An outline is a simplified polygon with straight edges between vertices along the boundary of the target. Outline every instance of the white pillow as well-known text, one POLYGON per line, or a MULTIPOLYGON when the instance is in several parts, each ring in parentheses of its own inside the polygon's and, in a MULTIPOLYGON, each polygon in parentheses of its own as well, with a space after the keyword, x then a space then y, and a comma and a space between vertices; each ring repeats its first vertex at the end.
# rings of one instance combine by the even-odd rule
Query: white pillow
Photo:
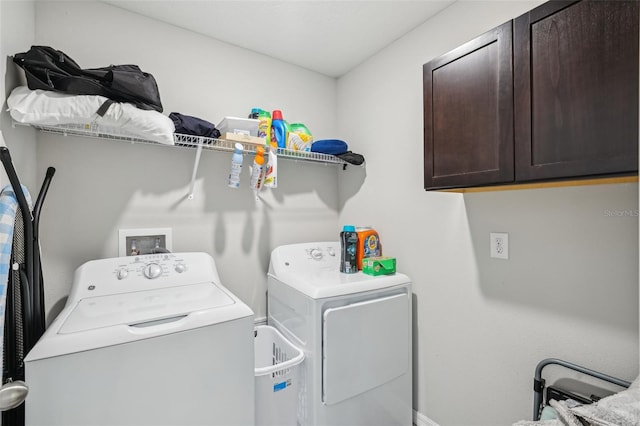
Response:
POLYGON ((164 144, 173 145, 175 128, 172 119, 156 111, 140 109, 131 104, 114 102, 108 109, 102 118, 95 113, 107 99, 103 96, 93 95, 70 95, 56 92, 39 90, 31 90, 23 85, 14 89, 7 100, 8 110, 15 121, 27 124, 54 125, 77 124, 87 125, 93 123, 102 127, 118 129, 122 135, 136 136, 142 139, 158 142, 164 144))

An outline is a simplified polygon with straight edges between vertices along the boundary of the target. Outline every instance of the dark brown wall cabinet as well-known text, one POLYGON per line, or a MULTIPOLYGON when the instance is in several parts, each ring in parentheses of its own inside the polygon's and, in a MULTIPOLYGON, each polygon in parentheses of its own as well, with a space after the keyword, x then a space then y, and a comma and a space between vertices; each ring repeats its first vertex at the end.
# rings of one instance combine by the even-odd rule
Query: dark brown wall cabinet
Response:
POLYGON ((572 2, 554 1, 545 4, 503 25, 424 65, 424 123, 425 189, 438 189, 634 173, 638 168, 639 1, 590 1, 572 2))
POLYGON ((512 64, 512 23, 507 23, 481 36, 453 51, 424 65, 425 157, 425 187, 436 188, 479 185, 513 181, 513 87, 512 64))

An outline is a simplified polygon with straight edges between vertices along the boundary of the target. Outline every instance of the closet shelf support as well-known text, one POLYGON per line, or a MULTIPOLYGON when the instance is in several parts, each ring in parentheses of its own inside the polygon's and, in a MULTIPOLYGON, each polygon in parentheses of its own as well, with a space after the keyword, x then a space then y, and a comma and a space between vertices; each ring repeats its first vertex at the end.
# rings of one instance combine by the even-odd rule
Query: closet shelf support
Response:
POLYGON ((199 141, 197 146, 195 159, 192 173, 189 191, 188 195, 188 199, 194 199, 194 191, 195 181, 203 147, 203 142, 199 141))

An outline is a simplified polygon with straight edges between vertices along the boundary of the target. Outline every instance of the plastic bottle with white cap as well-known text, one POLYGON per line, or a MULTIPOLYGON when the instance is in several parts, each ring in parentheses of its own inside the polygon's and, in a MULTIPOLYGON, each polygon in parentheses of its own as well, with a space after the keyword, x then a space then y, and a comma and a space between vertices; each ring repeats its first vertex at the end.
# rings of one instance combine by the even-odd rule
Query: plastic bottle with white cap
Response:
POLYGON ((231 171, 230 172, 228 186, 232 188, 239 188, 240 184, 240 174, 242 169, 243 155, 243 145, 239 143, 236 143, 232 159, 231 171))
POLYGON ((261 187, 263 177, 264 159, 264 147, 259 146, 256 148, 256 152, 251 173, 250 187, 257 193, 261 187))

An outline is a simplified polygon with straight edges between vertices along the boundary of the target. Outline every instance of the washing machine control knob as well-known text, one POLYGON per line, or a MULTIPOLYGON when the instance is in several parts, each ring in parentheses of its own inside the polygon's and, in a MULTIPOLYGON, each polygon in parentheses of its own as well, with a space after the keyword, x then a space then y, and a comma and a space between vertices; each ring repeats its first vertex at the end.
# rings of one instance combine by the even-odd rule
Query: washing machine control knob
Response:
POLYGON ((179 263, 175 265, 175 268, 174 268, 177 273, 181 273, 185 272, 187 268, 185 264, 181 263, 179 263))
POLYGON ((315 260, 320 260, 323 258, 323 254, 321 250, 319 249, 311 249, 310 252, 311 257, 315 260))
POLYGON ((334 251, 333 247, 328 247, 327 250, 328 254, 333 257, 334 255, 335 257, 335 249, 334 251))
POLYGON ((128 270, 125 268, 119 268, 116 272, 117 279, 120 280, 125 279, 128 275, 128 270))
POLYGON ((158 277, 162 274, 162 268, 159 264, 155 263, 150 263, 144 267, 143 272, 144 276, 149 279, 154 279, 158 277))

